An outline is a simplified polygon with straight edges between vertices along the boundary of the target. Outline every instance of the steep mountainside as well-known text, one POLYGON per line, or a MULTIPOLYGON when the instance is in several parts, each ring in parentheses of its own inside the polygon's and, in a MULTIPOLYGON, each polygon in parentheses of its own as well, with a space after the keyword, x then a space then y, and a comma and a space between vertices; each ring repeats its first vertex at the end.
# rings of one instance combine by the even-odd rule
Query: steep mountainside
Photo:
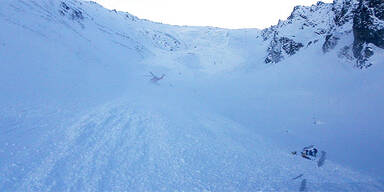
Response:
POLYGON ((289 56, 293 55, 301 49, 305 49, 316 43, 320 43, 325 54, 332 51, 337 53, 339 57, 349 61, 359 68, 365 68, 374 64, 368 59, 374 54, 376 49, 383 48, 384 33, 383 30, 383 19, 382 12, 384 4, 382 1, 377 1, 363 0, 359 1, 355 0, 335 0, 332 4, 328 4, 320 2, 310 7, 297 6, 287 20, 281 21, 276 25, 262 31, 262 37, 269 45, 267 52, 266 63, 276 63, 289 56))
POLYGON ((384 52, 382 48, 382 3, 378 1, 336 1, 332 4, 319 3, 310 7, 296 7, 289 19, 265 30, 251 29, 232 30, 210 27, 173 26, 140 19, 128 13, 106 9, 94 2, 78 0, 0 0, 0 191, 209 191, 384 191, 384 154, 380 153, 384 147, 383 117, 384 113, 384 52), (321 164, 298 155, 304 147, 312 145, 327 153, 321 164), (352 65, 366 69, 357 71, 352 65))

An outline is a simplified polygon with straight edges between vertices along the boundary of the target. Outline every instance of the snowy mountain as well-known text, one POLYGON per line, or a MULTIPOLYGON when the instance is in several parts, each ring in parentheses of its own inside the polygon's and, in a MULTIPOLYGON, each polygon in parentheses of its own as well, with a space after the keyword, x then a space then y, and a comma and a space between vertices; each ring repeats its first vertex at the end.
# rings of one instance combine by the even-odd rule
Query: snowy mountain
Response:
POLYGON ((209 27, 172 26, 141 19, 128 13, 106 9, 94 2, 75 0, 1 0, 0 8, 0 191, 311 191, 384 191, 383 139, 384 93, 383 80, 384 66, 382 2, 378 1, 336 1, 332 4, 318 3, 310 7, 297 6, 287 20, 265 30, 251 29, 233 30, 209 27), (325 161, 320 163, 300 157, 300 150, 313 144, 327 154, 325 161))
POLYGON ((383 48, 383 24, 382 7, 383 5, 381 1, 335 0, 332 4, 328 4, 320 2, 310 7, 299 6, 295 7, 291 15, 285 21, 281 21, 276 25, 263 30, 262 37, 269 45, 267 52, 266 63, 276 63, 287 57, 292 55, 301 49, 307 48, 314 44, 318 43, 322 44, 322 49, 325 54, 331 51, 337 52, 339 58, 349 61, 359 68, 371 67, 372 63, 369 59, 378 49, 383 48))

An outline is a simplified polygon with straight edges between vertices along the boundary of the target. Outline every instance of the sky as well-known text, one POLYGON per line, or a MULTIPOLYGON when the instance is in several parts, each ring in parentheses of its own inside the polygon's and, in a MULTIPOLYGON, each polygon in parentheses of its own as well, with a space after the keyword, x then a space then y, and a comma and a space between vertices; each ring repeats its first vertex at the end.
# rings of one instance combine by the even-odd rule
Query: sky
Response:
MULTIPOLYGON (((286 19, 292 11, 295 5, 310 5, 315 4, 318 0, 192 0, 118 0, 93 0, 107 8, 127 12, 144 19, 168 24, 181 25, 204 26, 211 26, 235 29, 236 28, 257 28, 262 29, 277 24, 279 19, 286 19)), ((332 2, 332 0, 325 0, 322 2, 332 2)))

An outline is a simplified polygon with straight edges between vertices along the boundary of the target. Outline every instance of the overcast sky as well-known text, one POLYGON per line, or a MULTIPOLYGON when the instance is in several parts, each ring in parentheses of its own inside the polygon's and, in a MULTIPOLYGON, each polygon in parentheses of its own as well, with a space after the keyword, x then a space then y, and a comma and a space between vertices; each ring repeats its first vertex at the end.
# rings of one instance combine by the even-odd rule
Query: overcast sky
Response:
MULTIPOLYGON (((286 19, 292 11, 295 5, 310 5, 315 4, 318 0, 93 0, 107 8, 128 12, 136 16, 154 21, 170 24, 185 25, 211 26, 229 28, 264 28, 277 23, 279 19, 286 19)), ((326 0, 322 2, 332 2, 332 0, 326 0)))

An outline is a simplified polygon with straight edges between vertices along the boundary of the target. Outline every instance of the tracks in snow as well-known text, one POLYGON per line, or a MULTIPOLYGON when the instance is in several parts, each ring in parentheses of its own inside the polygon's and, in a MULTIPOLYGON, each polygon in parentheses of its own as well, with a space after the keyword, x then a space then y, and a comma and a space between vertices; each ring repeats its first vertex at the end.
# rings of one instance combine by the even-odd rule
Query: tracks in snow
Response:
MULTIPOLYGON (((24 175, 18 175, 19 179, 11 180, 0 183, 0 189, 8 191, 185 191, 245 191, 256 190, 279 191, 290 191, 298 189, 299 183, 292 181, 292 176, 301 173, 305 173, 309 188, 318 191, 343 190, 356 191, 367 189, 374 190, 379 188, 371 183, 361 184, 370 180, 359 176, 354 173, 330 163, 320 170, 314 169, 315 165, 307 162, 299 162, 288 154, 280 150, 262 138, 247 131, 235 123, 222 117, 207 113, 184 111, 172 111, 162 112, 120 103, 105 105, 86 115, 70 126, 64 129, 53 130, 50 137, 44 137, 38 153, 31 153, 25 158, 30 160, 31 164, 28 168, 28 162, 23 162, 27 168, 24 175)), ((3 175, 7 177, 17 175, 10 165, 3 175)))

